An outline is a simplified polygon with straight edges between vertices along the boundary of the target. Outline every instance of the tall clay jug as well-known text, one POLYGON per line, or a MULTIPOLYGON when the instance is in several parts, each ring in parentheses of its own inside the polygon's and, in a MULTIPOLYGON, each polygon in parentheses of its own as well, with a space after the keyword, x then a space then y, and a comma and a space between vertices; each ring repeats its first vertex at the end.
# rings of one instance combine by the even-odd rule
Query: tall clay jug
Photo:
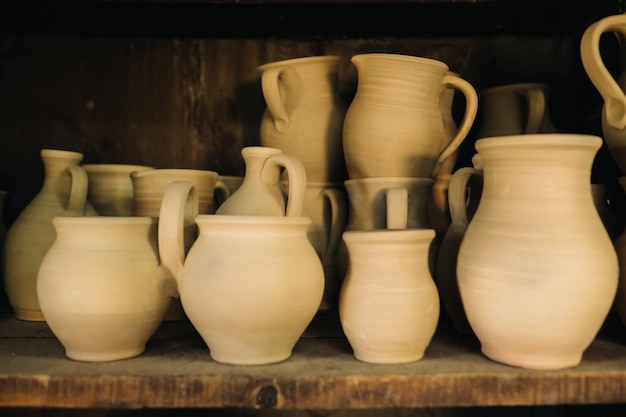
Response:
POLYGON ((58 216, 72 216, 97 215, 95 211, 86 201, 88 185, 87 173, 78 166, 84 155, 77 152, 59 150, 43 149, 41 155, 45 170, 45 177, 41 190, 20 214, 7 232, 3 253, 3 269, 5 290, 16 317, 23 320, 40 321, 44 320, 37 297, 36 288, 37 275, 41 261, 57 236, 51 219, 58 216))
POLYGON ((304 166, 297 158, 284 154, 280 149, 264 147, 253 147, 244 147, 241 153, 244 160, 246 170, 243 181, 237 190, 228 198, 222 204, 215 212, 219 215, 245 215, 268 216, 284 216, 302 212, 307 178, 304 166), (288 202, 281 186, 281 175, 283 168, 287 174, 288 180, 288 202))
POLYGON ((626 14, 605 17, 587 28, 582 37, 580 47, 581 59, 585 70, 589 78, 604 100, 604 104, 602 112, 602 127, 604 139, 613 158, 623 174, 626 174, 626 65, 626 53, 623 49, 626 44, 626 14), (615 79, 604 64, 600 51, 600 40, 602 35, 607 32, 615 34, 619 42, 620 50, 620 64, 619 73, 615 79))
POLYGON ((343 147, 349 179, 375 177, 434 177, 444 162, 455 152, 470 130, 477 112, 477 95, 474 89, 468 82, 449 72, 446 63, 427 58, 389 54, 364 54, 351 57, 357 69, 358 83, 356 94, 346 113, 343 134, 343 147), (446 139, 440 104, 441 90, 451 86, 462 92, 466 100, 466 111, 454 138, 444 147, 446 139))
POLYGON ((342 138, 343 122, 347 106, 339 96, 337 81, 338 56, 313 56, 270 63, 260 66, 263 95, 267 106, 261 122, 260 131, 260 142, 261 146, 277 148, 299 159, 305 167, 310 182, 342 182, 346 177, 342 146, 342 138))
POLYGON ((478 208, 468 227, 459 250, 457 270, 459 289, 467 318, 481 345, 482 352, 492 360, 527 368, 562 368, 578 365, 584 351, 594 339, 610 310, 617 290, 618 265, 616 253, 593 202, 590 182, 592 162, 603 141, 597 136, 565 134, 544 134, 485 138, 477 141, 475 145, 483 165, 484 187, 478 208))

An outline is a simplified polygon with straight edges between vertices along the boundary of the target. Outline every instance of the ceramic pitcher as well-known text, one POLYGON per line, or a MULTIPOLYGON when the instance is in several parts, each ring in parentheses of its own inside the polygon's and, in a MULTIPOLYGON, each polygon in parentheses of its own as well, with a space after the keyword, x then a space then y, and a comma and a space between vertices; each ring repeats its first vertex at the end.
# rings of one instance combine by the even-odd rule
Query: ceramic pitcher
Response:
POLYGON ((87 196, 88 201, 93 205, 99 215, 106 216, 133 216, 133 186, 130 177, 131 172, 136 172, 155 169, 154 168, 142 165, 122 164, 83 164, 82 167, 87 173, 89 184, 87 196))
POLYGON ((337 81, 338 56, 313 56, 292 59, 270 63, 260 66, 262 89, 267 107, 262 119, 260 129, 260 142, 262 146, 277 148, 299 159, 304 164, 310 182, 342 182, 346 177, 342 146, 342 136, 343 122, 347 106, 339 96, 337 81))
POLYGON ((357 359, 373 363, 405 363, 421 359, 434 334, 439 317, 439 297, 429 269, 428 260, 429 246, 436 233, 431 229, 409 230, 394 230, 346 231, 343 236, 348 249, 350 266, 341 289, 339 307, 341 325, 357 359))
POLYGON ((7 232, 3 253, 3 270, 5 290, 10 304, 17 318, 24 320, 40 321, 44 320, 36 294, 36 281, 40 263, 54 240, 56 235, 52 220, 55 216, 80 216, 97 214, 91 205, 86 202, 88 183, 88 179, 84 170, 78 166, 83 157, 81 153, 61 150, 43 149, 40 154, 44 165, 45 176, 41 190, 22 211, 7 232))
POLYGON ((429 178, 435 176, 444 162, 454 153, 469 131, 475 119, 477 108, 477 96, 475 90, 468 82, 449 72, 446 63, 427 58, 389 54, 364 54, 351 57, 358 73, 358 84, 356 94, 346 113, 343 134, 343 147, 349 178, 354 179, 373 177, 416 177, 429 178), (454 138, 444 147, 445 136, 440 104, 440 91, 450 86, 457 88, 466 98, 466 111, 454 138))
POLYGON ((183 252, 182 244, 184 231, 197 215, 197 198, 190 182, 177 182, 172 185, 164 199, 159 219, 151 217, 89 217, 77 218, 57 217, 53 221, 58 236, 42 261, 38 275, 37 290, 43 314, 50 328, 63 345, 69 358, 82 361, 109 361, 133 357, 142 353, 149 338, 161 323, 172 298, 177 295, 176 277, 182 272, 183 252))
POLYGON ((626 14, 605 17, 587 28, 582 37, 580 45, 581 59, 585 70, 589 78, 604 100, 604 105, 602 111, 602 127, 604 139, 612 156, 622 173, 626 173, 626 66, 624 62, 626 55, 623 50, 626 40, 626 14), (605 66, 600 50, 600 38, 605 33, 612 33, 617 37, 620 48, 620 64, 619 73, 614 77, 605 66))
POLYGON ((480 203, 460 246, 457 265, 458 285, 467 318, 481 345, 482 352, 492 360, 527 368, 562 368, 578 365, 584 351, 592 342, 609 312, 616 294, 618 267, 616 252, 594 205, 590 181, 593 160, 602 143, 601 137, 567 134, 544 134, 486 138, 478 140, 475 145, 483 164, 484 185, 480 203))
POLYGON ((270 216, 291 216, 295 213, 302 213, 307 177, 303 164, 293 156, 284 154, 280 149, 256 146, 243 148, 241 153, 244 160, 246 170, 243 181, 239 187, 215 212, 219 215, 247 215, 270 216), (283 168, 287 174, 289 198, 287 202, 280 182, 283 168))
POLYGON ((519 83, 492 87, 484 89, 479 92, 479 98, 481 105, 479 113, 479 128, 477 134, 477 138, 512 135, 544 133, 555 133, 556 129, 551 121, 549 109, 549 102, 551 91, 550 85, 543 83, 519 83))

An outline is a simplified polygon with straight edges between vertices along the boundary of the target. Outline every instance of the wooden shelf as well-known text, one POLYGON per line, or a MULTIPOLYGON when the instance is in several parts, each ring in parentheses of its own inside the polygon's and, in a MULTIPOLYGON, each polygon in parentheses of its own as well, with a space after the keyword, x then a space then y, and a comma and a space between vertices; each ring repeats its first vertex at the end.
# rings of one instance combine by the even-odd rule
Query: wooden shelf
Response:
POLYGON ((208 349, 189 322, 165 322, 150 341, 144 354, 136 358, 106 363, 83 363, 66 359, 62 346, 44 323, 20 322, 5 314, 0 319, 0 407, 134 408, 193 408, 234 407, 288 409, 356 409, 531 405, 626 403, 626 334, 600 334, 584 355, 582 363, 575 368, 546 371, 525 370, 492 362, 480 353, 478 342, 471 336, 459 334, 442 326, 421 361, 399 365, 373 365, 356 360, 347 341, 341 334, 338 322, 334 316, 318 318, 296 345, 292 357, 281 363, 259 366, 233 366, 216 363, 210 357, 208 349))

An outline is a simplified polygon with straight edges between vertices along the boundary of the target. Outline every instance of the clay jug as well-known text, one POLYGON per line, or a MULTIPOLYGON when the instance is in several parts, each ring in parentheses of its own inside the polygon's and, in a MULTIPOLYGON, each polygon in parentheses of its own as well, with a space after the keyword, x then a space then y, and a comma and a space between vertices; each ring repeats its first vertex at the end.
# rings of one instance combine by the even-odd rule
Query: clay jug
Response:
POLYGON ((83 164, 82 167, 86 172, 88 177, 89 183, 87 199, 101 216, 133 216, 133 186, 130 177, 130 173, 154 169, 155 168, 141 165, 121 164, 83 164))
MULTIPOLYGON (((209 348, 211 357, 218 362, 244 365, 273 363, 288 359, 296 343, 318 310, 324 289, 324 272, 320 260, 307 235, 312 222, 301 209, 286 216, 245 216, 199 215, 196 220, 200 234, 188 254, 179 286, 180 296, 185 312, 209 348)), ((294 206, 302 207, 303 200, 294 206)))
POLYGON ((225 188, 220 187, 216 187, 214 194, 214 202, 213 206, 218 207, 232 194, 237 190, 243 181, 243 176, 225 175, 219 175, 218 180, 218 184, 220 183, 224 185, 225 188))
POLYGON ((458 288, 456 271, 458 251, 467 227, 475 212, 482 192, 482 171, 473 168, 465 167, 457 170, 451 178, 448 195, 451 219, 451 224, 445 233, 438 249, 435 271, 435 279, 442 305, 456 330, 462 333, 471 333, 472 331, 465 315, 458 288))
POLYGON ((594 205, 590 181, 593 160, 602 143, 601 137, 567 134, 540 134, 479 139, 475 145, 483 164, 484 186, 479 206, 467 229, 459 250, 457 270, 459 289, 467 318, 481 345, 482 352, 492 360, 525 368, 561 368, 578 365, 584 351, 594 339, 608 314, 616 294, 618 267, 616 252, 594 205))
POLYGON ((429 247, 435 234, 433 229, 407 230, 395 230, 346 231, 343 236, 348 249, 350 266, 341 289, 339 307, 341 325, 357 359, 373 363, 405 363, 421 359, 435 332, 439 316, 439 297, 429 270, 428 259, 429 247))
POLYGON ((513 135, 544 133, 555 133, 556 129, 551 120, 549 112, 549 101, 551 90, 550 85, 543 83, 519 83, 497 86, 484 89, 479 92, 479 98, 481 105, 479 113, 479 127, 476 138, 513 135))
POLYGON ((294 156, 301 161, 311 182, 342 182, 346 176, 342 145, 343 122, 347 106, 339 96, 337 81, 338 56, 315 56, 287 60, 265 64, 260 67, 263 96, 267 106, 260 125, 260 142, 262 146, 281 149, 285 154, 294 156))
POLYGON ((602 111, 602 127, 604 139, 611 154, 622 173, 626 173, 626 66, 624 62, 626 55, 623 50, 626 40, 626 14, 605 17, 589 26, 583 34, 580 45, 580 51, 582 63, 589 78, 604 100, 604 105, 602 111), (602 34, 609 32, 615 34, 620 46, 620 67, 615 79, 604 64, 600 51, 600 41, 602 34))
POLYGON ((244 160, 246 170, 243 181, 239 187, 215 212, 219 215, 233 215, 284 216, 292 216, 296 213, 302 213, 307 178, 304 166, 297 158, 284 154, 280 149, 264 147, 244 147, 241 153, 244 160), (286 172, 288 180, 288 202, 283 192, 280 182, 283 168, 286 172))
POLYGON ((159 219, 151 217, 92 217, 74 218, 58 217, 53 220, 57 233, 57 238, 42 261, 38 276, 37 289, 43 313, 50 328, 63 345, 68 358, 83 361, 109 361, 133 357, 142 353, 149 338, 161 323, 172 298, 177 295, 175 277, 182 272, 182 244, 184 230, 197 214, 197 199, 192 184, 188 182, 173 183, 164 198, 159 219))
POLYGON ((477 108, 477 96, 475 90, 468 82, 449 72, 447 64, 433 59, 391 54, 365 54, 352 57, 352 61, 357 68, 358 82, 356 94, 348 109, 344 122, 343 147, 349 178, 354 179, 374 177, 415 177, 430 178, 437 174, 441 166, 457 149, 468 133, 475 119, 477 108), (440 104, 440 92, 446 87, 455 87, 464 94, 466 102, 466 111, 454 138, 444 147, 445 136, 440 104))
POLYGON ((36 294, 36 281, 40 263, 54 240, 56 235, 52 220, 56 216, 72 216, 97 215, 93 207, 86 202, 88 183, 87 173, 78 165, 84 156, 78 152, 44 149, 40 152, 45 172, 44 182, 40 191, 19 215, 7 232, 3 253, 3 270, 5 290, 16 317, 23 320, 40 321, 44 320, 36 294))

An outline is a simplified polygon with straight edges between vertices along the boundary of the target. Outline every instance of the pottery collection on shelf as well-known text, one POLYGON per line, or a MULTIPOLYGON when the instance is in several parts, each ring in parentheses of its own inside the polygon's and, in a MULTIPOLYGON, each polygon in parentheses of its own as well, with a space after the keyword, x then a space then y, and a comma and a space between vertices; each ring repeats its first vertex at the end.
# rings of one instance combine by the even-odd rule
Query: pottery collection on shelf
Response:
MULTIPOLYGON (((259 145, 241 148, 244 175, 226 175, 207 169, 180 169, 128 164, 82 164, 82 153, 48 149, 40 151, 46 173, 42 188, 7 230, 3 245, 2 272, 7 297, 18 320, 45 320, 72 360, 97 362, 124 359, 143 354, 149 339, 163 321, 188 320, 203 340, 213 361, 235 365, 259 365, 286 361, 317 314, 336 314, 355 359, 372 364, 406 363, 422 360, 444 314, 456 331, 475 335, 487 359, 522 368, 554 369, 577 366, 614 305, 626 325, 626 221, 607 196, 605 184, 591 184, 591 168, 603 137, 558 132, 550 116, 550 85, 538 81, 476 89, 441 61, 424 57, 384 53, 364 53, 350 58, 357 80, 352 102, 345 103, 338 88, 339 57, 332 55, 281 60, 258 66, 260 89, 266 106, 259 124, 259 145), (456 167, 460 146, 475 126, 473 167, 456 167), (465 105, 459 121, 453 117, 452 106, 458 98, 465 105)), ((605 101, 603 113, 604 138, 619 166, 626 150, 626 97, 621 81, 611 79, 598 53, 599 35, 609 31, 626 38, 626 15, 608 17, 589 27, 581 43, 581 57, 588 75, 605 101)), ((626 193, 626 176, 618 179, 626 193)))

